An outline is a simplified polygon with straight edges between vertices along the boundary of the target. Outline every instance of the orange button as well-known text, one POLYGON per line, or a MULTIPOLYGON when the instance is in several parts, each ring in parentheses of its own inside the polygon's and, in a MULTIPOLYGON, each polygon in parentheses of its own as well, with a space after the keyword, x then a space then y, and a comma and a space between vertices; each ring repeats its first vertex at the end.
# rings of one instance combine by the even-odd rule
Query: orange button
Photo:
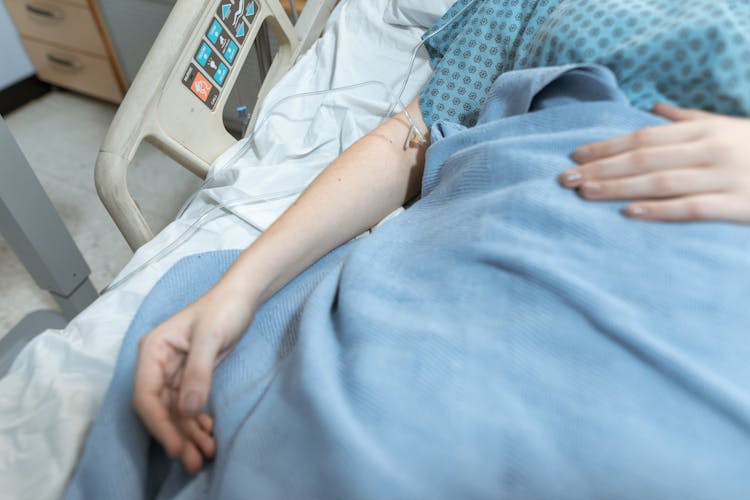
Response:
POLYGON ((190 89, 204 102, 207 100, 213 87, 213 86, 199 71, 196 76, 190 89))

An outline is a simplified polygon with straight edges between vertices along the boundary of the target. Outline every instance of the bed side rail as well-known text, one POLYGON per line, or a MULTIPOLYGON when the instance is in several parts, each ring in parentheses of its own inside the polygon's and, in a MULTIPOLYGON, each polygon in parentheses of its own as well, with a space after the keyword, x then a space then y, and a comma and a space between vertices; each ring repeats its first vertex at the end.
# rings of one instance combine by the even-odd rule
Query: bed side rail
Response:
POLYGON ((308 31, 301 33, 295 30, 278 0, 178 0, 114 118, 97 158, 95 180, 99 196, 128 243, 135 250, 152 238, 153 234, 127 187, 127 170, 141 142, 146 140, 198 176, 204 177, 213 161, 236 141, 223 126, 223 109, 250 50, 264 22, 271 28, 279 41, 279 49, 261 89, 260 98, 289 70, 304 44, 309 46, 318 35, 308 32, 312 27, 321 29, 335 1, 311 1, 298 20, 308 31))
MULTIPOLYGON (((307 51, 320 36, 328 19, 339 0, 309 0, 305 6, 294 27, 299 42, 296 51, 292 59, 292 64, 296 61, 297 57, 307 51)), ((280 63, 277 68, 272 65, 259 91, 258 102, 262 100, 286 72, 290 68, 280 63)), ((256 104, 249 126, 250 130, 254 127, 259 109, 256 104)))

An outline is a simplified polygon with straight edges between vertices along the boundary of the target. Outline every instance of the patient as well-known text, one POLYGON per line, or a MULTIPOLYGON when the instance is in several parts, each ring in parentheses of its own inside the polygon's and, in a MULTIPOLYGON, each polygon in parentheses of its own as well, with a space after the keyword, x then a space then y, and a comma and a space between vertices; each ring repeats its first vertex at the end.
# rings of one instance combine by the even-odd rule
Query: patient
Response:
MULTIPOLYGON (((664 122, 613 138, 585 144, 570 152, 577 164, 559 173, 559 182, 585 199, 599 201, 626 200, 622 213, 625 217, 654 221, 716 221, 750 224, 750 120, 742 117, 750 114, 750 36, 746 24, 750 16, 750 6, 728 1, 677 2, 669 0, 642 2, 563 0, 542 0, 512 3, 488 0, 459 1, 430 32, 434 32, 468 5, 464 13, 426 44, 436 73, 407 111, 421 133, 429 139, 431 134, 451 135, 449 121, 469 128, 482 121, 484 100, 498 75, 528 68, 594 62, 610 68, 630 102, 663 118, 664 122)), ((412 140, 405 148, 412 124, 403 112, 362 138, 333 162, 262 236, 243 252, 210 291, 141 338, 132 404, 152 435, 193 474, 217 454, 212 418, 206 411, 214 370, 242 339, 260 307, 299 274, 334 249, 376 224, 392 211, 420 195, 429 145, 412 140)))
MULTIPOLYGON (((215 455, 211 417, 203 412, 210 391, 211 373, 248 328, 258 307, 300 272, 334 248, 371 227, 419 194, 427 144, 415 144, 403 149, 411 124, 402 113, 361 139, 331 164, 277 222, 248 248, 210 292, 143 338, 133 403, 149 429, 173 457, 180 458, 190 472, 199 470, 204 458, 215 455)), ((500 70, 538 63, 609 62, 633 91, 630 100, 646 106, 659 99, 750 115, 750 79, 745 78, 734 87, 715 92, 713 79, 699 81, 695 77, 716 71, 723 78, 713 54, 700 67, 689 45, 675 50, 689 60, 682 65, 676 59, 668 73, 656 67, 643 78, 643 68, 651 66, 649 59, 630 67, 615 62, 641 50, 629 30, 620 28, 620 38, 611 38, 610 49, 589 56, 588 50, 574 51, 579 41, 564 30, 549 37, 546 54, 535 51, 548 39, 530 31, 534 25, 542 25, 541 31, 555 29, 568 19, 592 29, 608 21, 599 16, 610 7, 633 10, 631 18, 662 16, 657 31, 668 34, 671 22, 686 26, 694 37, 704 35, 691 24, 705 22, 705 8, 734 18, 736 31, 721 36, 709 29, 736 72, 750 71, 750 35, 739 29, 750 12, 729 2, 698 2, 686 12, 683 2, 661 1, 652 6, 624 7, 621 1, 524 2, 535 7, 499 7, 500 2, 479 1, 464 14, 465 19, 428 45, 437 69, 431 81, 407 110, 423 134, 429 138, 430 126, 440 119, 455 120, 452 109, 460 109, 457 120, 472 126, 484 99, 475 96, 485 93, 500 70), (476 19, 492 19, 485 31, 495 35, 479 67, 492 67, 479 82, 482 88, 455 100, 466 88, 449 81, 451 71, 459 71, 460 80, 472 70, 468 64, 475 53, 463 52, 465 40, 458 37, 473 31, 476 19), (528 28, 512 41, 498 24, 501 19, 524 17, 528 28), (453 108, 429 100, 430 93, 438 93, 448 87, 453 108), (524 59, 512 52, 517 47, 530 53, 524 59), (742 44, 731 49, 723 45, 730 40, 742 44), (705 91, 700 102, 692 97, 701 90, 705 91), (687 69, 694 71, 684 78, 678 75, 687 69), (547 11, 560 4, 546 20, 547 11), (659 93, 667 81, 667 94, 659 93), (669 11, 680 13, 669 19, 669 11)), ((582 197, 593 200, 634 200, 624 210, 625 216, 652 220, 685 221, 711 219, 750 224, 750 120, 657 103, 652 111, 674 123, 645 129, 621 137, 580 147, 573 155, 580 166, 564 171, 559 178, 565 187, 577 189, 582 197)), ((442 18, 445 22, 469 1, 460 1, 442 18)), ((675 33, 665 45, 681 43, 681 33, 675 33)))

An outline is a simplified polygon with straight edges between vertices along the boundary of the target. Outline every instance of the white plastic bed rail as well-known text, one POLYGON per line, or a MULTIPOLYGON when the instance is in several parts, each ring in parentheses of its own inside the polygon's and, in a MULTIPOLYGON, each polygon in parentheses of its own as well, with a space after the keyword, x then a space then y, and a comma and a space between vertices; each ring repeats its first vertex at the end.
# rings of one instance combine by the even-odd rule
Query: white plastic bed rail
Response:
MULTIPOLYGON (((309 0, 296 25, 292 25, 278 0, 178 0, 117 112, 98 155, 95 171, 95 180, 99 196, 130 246, 134 250, 153 238, 153 234, 127 187, 127 170, 141 142, 146 140, 198 176, 205 177, 211 164, 236 141, 223 126, 223 109, 262 24, 266 21, 279 41, 279 49, 259 92, 259 102, 294 63, 298 56, 318 38, 337 0, 309 0), (208 35, 215 19, 230 12, 222 25, 224 38, 213 44, 208 35), (245 31, 228 28, 240 6, 253 14, 246 18, 245 31), (215 61, 200 69, 196 59, 198 50, 204 42, 209 47, 215 61), (222 87, 209 68, 219 62, 231 67, 222 87), (231 65, 226 64, 233 57, 219 45, 230 41, 239 47, 231 65), (189 68, 193 65, 192 73, 202 73, 191 89, 189 68), (203 103, 198 93, 214 101, 213 106, 203 103), (244 42, 240 43, 240 34, 244 34, 244 42), (230 11, 222 10, 231 5, 230 11), (215 89, 207 93, 209 87, 215 89)), ((256 105, 251 126, 255 121, 256 105)))

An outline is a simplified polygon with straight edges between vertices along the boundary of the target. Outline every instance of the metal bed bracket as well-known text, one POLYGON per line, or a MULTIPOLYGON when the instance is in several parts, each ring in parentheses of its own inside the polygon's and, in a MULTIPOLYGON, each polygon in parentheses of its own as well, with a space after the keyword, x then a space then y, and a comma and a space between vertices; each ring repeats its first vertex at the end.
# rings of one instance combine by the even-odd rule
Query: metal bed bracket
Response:
MULTIPOLYGON (((297 24, 293 26, 278 0, 179 0, 175 5, 116 114, 102 145, 96 162, 95 179, 98 195, 133 251, 154 237, 153 233, 127 187, 127 170, 142 141, 148 141, 196 175, 205 177, 211 164, 237 141, 225 129, 222 116, 225 105, 250 50, 265 21, 279 42, 278 52, 259 91, 258 100, 262 99, 294 63, 299 55, 310 47, 319 36, 337 0, 310 0, 301 14, 297 24)), ((255 122, 257 110, 256 104, 251 125, 255 122)))

